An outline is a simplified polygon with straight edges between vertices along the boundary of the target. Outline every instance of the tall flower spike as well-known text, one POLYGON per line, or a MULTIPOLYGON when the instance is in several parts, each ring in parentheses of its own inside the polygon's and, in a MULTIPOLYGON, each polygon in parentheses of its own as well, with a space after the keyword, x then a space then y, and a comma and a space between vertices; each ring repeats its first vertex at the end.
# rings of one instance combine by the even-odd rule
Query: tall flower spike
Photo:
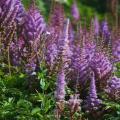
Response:
POLYGON ((32 18, 34 23, 36 32, 34 36, 34 41, 35 39, 34 43, 33 47, 34 46, 36 49, 40 41, 40 37, 43 32, 45 31, 46 25, 42 15, 41 15, 39 10, 34 6, 31 6, 28 12, 29 16, 30 14, 32 18))
POLYGON ((108 57, 102 52, 98 51, 100 52, 96 52, 93 58, 90 63, 90 65, 91 67, 98 79, 103 80, 101 82, 104 80, 108 79, 111 75, 112 68, 112 64, 108 57))
POLYGON ((120 61, 120 39, 116 40, 113 44, 112 51, 113 57, 114 55, 114 60, 113 61, 115 62, 120 61))
POLYGON ((95 35, 98 35, 99 33, 100 28, 99 23, 99 22, 96 16, 95 15, 94 22, 94 29, 95 35))
POLYGON ((0 3, 1 13, 1 17, 0 18, 1 24, 2 26, 9 25, 9 26, 14 22, 20 23, 20 18, 21 20, 23 16, 19 15, 22 13, 23 14, 24 13, 24 9, 20 1, 21 0, 1 0, 0 3))
POLYGON ((32 40, 30 41, 35 41, 39 39, 41 34, 45 29, 45 23, 43 18, 40 13, 38 9, 33 6, 31 6, 28 11, 25 18, 25 25, 24 30, 25 34, 28 34, 26 36, 29 41, 32 40))
POLYGON ((102 101, 98 99, 96 89, 95 81, 95 77, 94 72, 92 72, 90 84, 89 91, 89 96, 87 98, 86 102, 86 106, 85 106, 88 111, 91 112, 98 109, 98 108, 102 101))
POLYGON ((50 67, 48 69, 52 70, 55 64, 57 57, 58 53, 57 46, 55 43, 50 43, 47 47, 46 51, 46 55, 45 59, 47 63, 48 66, 46 67, 50 67))
POLYGON ((79 11, 77 5, 76 0, 74 0, 74 1, 71 7, 71 13, 74 19, 77 21, 80 19, 79 11))
POLYGON ((18 25, 20 26, 24 24, 25 10, 25 9, 20 0, 17 0, 16 4, 19 5, 19 9, 18 10, 16 19, 15 19, 18 25))
POLYGON ((15 40, 11 42, 10 47, 10 51, 11 63, 14 65, 20 65, 21 63, 21 58, 24 53, 23 54, 24 48, 24 43, 25 45, 23 38, 16 38, 15 40))
POLYGON ((65 96, 65 83, 66 85, 65 80, 65 75, 64 70, 65 69, 61 68, 58 74, 56 84, 55 97, 57 101, 63 101, 65 96))
POLYGON ((103 38, 103 44, 105 45, 109 45, 110 41, 110 36, 111 38, 110 34, 109 25, 108 27, 108 22, 106 20, 102 22, 101 29, 102 34, 103 38))
POLYGON ((113 58, 113 62, 117 62, 120 61, 120 29, 116 30, 118 31, 113 32, 112 45, 112 52, 113 58))
MULTIPOLYGON (((25 47, 27 52, 25 53, 27 54, 25 58, 26 60, 26 67, 27 65, 26 69, 28 68, 32 73, 35 69, 37 60, 38 60, 37 53, 40 48, 40 38, 42 33, 44 32, 45 28, 45 24, 43 18, 40 13, 38 9, 33 5, 31 5, 27 13, 26 13, 24 26, 23 27, 23 32, 22 32, 24 37, 25 43, 25 47)), ((28 71, 27 69, 26 71, 28 71)))
POLYGON ((107 88, 105 90, 107 94, 108 94, 110 98, 116 100, 120 100, 120 78, 116 77, 118 76, 114 76, 108 81, 107 88))
POLYGON ((63 28, 64 18, 64 11, 62 5, 59 3, 54 1, 52 6, 50 14, 48 23, 48 27, 53 28, 56 30, 62 29, 63 28))
MULTIPOLYGON (((87 50, 86 52, 87 49, 85 48, 85 44, 81 46, 79 45, 81 44, 78 44, 74 46, 74 48, 73 53, 74 53, 72 57, 71 67, 72 73, 69 74, 72 74, 71 78, 74 82, 79 76, 79 80, 78 80, 80 85, 83 85, 89 78, 89 63, 87 58, 88 52, 86 55, 87 50)), ((82 41, 84 41, 83 39, 82 41)))
POLYGON ((58 50, 60 51, 58 51, 60 54, 60 56, 59 56, 62 61, 62 64, 64 64, 64 67, 67 68, 69 64, 69 61, 72 59, 70 59, 72 55, 72 53, 70 49, 70 48, 69 44, 70 46, 69 42, 68 38, 69 40, 69 26, 70 22, 69 19, 66 19, 65 23, 64 24, 64 28, 62 33, 58 42, 59 42, 58 45, 59 43, 58 50))

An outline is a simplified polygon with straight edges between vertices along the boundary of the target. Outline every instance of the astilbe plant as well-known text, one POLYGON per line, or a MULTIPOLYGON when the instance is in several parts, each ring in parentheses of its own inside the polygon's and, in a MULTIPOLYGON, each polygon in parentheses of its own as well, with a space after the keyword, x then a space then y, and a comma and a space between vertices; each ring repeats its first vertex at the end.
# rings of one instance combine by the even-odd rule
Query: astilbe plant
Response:
POLYGON ((25 10, 20 0, 5 0, 7 1, 2 0, 0 3, 1 13, 0 21, 1 21, 0 25, 1 33, 1 41, 2 49, 5 49, 5 47, 8 51, 8 55, 10 52, 9 59, 9 63, 10 65, 10 61, 13 65, 25 65, 26 72, 29 71, 29 73, 32 73, 35 69, 35 67, 37 63, 38 60, 39 62, 38 53, 38 52, 40 49, 41 38, 42 34, 45 30, 46 26, 43 18, 38 9, 32 4, 27 12, 25 10), (33 69, 33 65, 34 63, 34 67, 33 69), (31 64, 31 69, 30 67, 31 64), (27 69, 28 66, 28 70, 27 69))
POLYGON ((63 33, 60 38, 59 42, 58 55, 59 58, 58 59, 60 65, 59 68, 60 66, 60 71, 58 73, 56 84, 55 99, 56 97, 56 106, 55 113, 58 115, 55 117, 59 118, 61 113, 63 110, 63 108, 59 106, 63 106, 65 102, 64 97, 65 99, 65 82, 66 84, 65 79, 65 69, 68 68, 69 64, 69 60, 71 55, 71 52, 69 48, 68 32, 69 28, 69 20, 68 18, 65 22, 64 26, 63 33))
POLYGON ((45 26, 46 26, 43 18, 39 11, 35 6, 31 5, 27 13, 26 14, 25 18, 24 16, 25 22, 23 28, 22 34, 24 39, 25 45, 25 49, 26 51, 25 56, 22 57, 25 57, 27 63, 26 66, 26 70, 28 65, 30 68, 30 63, 31 65, 31 69, 34 63, 34 66, 36 66, 35 63, 36 65, 38 60, 39 61, 37 57, 38 54, 36 53, 39 51, 40 47, 40 43, 43 43, 40 40, 41 37, 43 32, 45 31, 45 26))
POLYGON ((21 26, 24 22, 24 17, 25 11, 23 5, 22 5, 20 0, 1 0, 0 3, 1 14, 0 19, 0 38, 1 44, 0 42, 1 46, 0 44, 1 53, 0 53, 3 59, 3 61, 9 65, 9 73, 11 73, 10 66, 11 66, 11 62, 17 64, 19 63, 17 63, 19 56, 20 53, 19 53, 17 48, 13 48, 17 45, 14 44, 16 44, 18 39, 20 39, 17 37, 21 34, 19 33, 20 29, 20 24, 21 26), (12 58, 13 60, 10 59, 12 58))

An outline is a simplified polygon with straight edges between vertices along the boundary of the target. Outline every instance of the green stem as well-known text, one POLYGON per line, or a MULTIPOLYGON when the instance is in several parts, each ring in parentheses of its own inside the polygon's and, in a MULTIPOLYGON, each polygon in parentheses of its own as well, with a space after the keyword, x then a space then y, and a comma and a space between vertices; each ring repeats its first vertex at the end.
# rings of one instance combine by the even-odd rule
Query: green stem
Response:
POLYGON ((9 74, 11 77, 11 66, 10 59, 10 55, 9 46, 8 48, 8 62, 9 74))

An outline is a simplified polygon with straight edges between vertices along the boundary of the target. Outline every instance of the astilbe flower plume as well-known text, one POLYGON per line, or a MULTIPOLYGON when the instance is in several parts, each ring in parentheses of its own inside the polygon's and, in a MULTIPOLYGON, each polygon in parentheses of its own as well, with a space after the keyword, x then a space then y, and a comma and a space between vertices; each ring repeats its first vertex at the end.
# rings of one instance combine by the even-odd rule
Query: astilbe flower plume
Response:
POLYGON ((23 18, 22 14, 23 16, 24 12, 24 9, 20 1, 21 0, 1 0, 0 3, 1 13, 0 22, 1 20, 1 25, 4 26, 9 25, 9 27, 12 23, 13 25, 13 22, 18 22, 19 24, 21 20, 19 20, 23 18))
POLYGON ((120 39, 119 39, 115 41, 112 48, 113 58, 114 56, 114 62, 120 61, 120 39))
POLYGON ((105 20, 104 20, 101 25, 101 31, 103 39, 103 43, 104 45, 108 45, 110 43, 111 39, 111 34, 109 29, 108 22, 105 20))
POLYGON ((65 75, 64 70, 65 69, 61 68, 57 76, 56 87, 55 93, 55 97, 57 101, 63 101, 65 96, 65 83, 66 85, 65 79, 65 75))
POLYGON ((65 78, 65 74, 64 69, 65 68, 61 67, 57 75, 56 85, 55 94, 54 94, 56 101, 55 116, 57 119, 60 119, 62 111, 64 110, 64 108, 65 100, 64 102, 65 96, 65 84, 66 86, 65 78))
POLYGON ((109 80, 108 81, 107 86, 105 90, 107 94, 108 94, 110 98, 116 100, 120 100, 120 78, 116 77, 118 76, 114 76, 109 80))
POLYGON ((94 55, 95 49, 95 45, 92 43, 88 41, 85 41, 84 37, 82 40, 82 45, 74 46, 74 50, 73 53, 74 53, 72 57, 71 68, 71 73, 69 74, 72 74, 71 79, 75 80, 78 79, 80 85, 81 85, 85 84, 88 79, 89 79, 89 74, 90 70, 89 67, 90 69, 89 63, 93 57, 94 55))
POLYGON ((78 21, 80 18, 79 11, 77 5, 76 0, 74 0, 72 5, 71 8, 71 14, 76 21, 78 21))
MULTIPOLYGON (((34 63, 34 66, 37 66, 35 65, 37 61, 37 59, 36 54, 40 48, 40 38, 45 29, 45 25, 44 20, 39 11, 36 7, 35 9, 35 6, 31 5, 33 6, 30 6, 30 7, 27 13, 26 13, 24 26, 23 29, 23 35, 25 43, 26 53, 27 51, 26 57, 25 55, 26 63, 27 63, 26 66, 29 66, 28 70, 29 69, 30 71, 30 64, 31 64, 31 68, 34 68, 32 67, 34 63), (32 63, 30 63, 28 62, 32 61, 32 63)), ((27 70, 27 67, 26 68, 27 70)))
POLYGON ((64 68, 68 68, 71 61, 72 51, 70 49, 69 32, 69 27, 70 23, 69 19, 66 19, 64 23, 64 27, 61 35, 60 36, 58 43, 59 47, 58 45, 58 55, 60 56, 58 56, 60 60, 59 62, 63 62, 62 63, 64 66, 64 68))
POLYGON ((90 66, 95 73, 95 74, 97 77, 97 79, 101 80, 101 82, 108 79, 110 77, 112 70, 112 65, 111 61, 110 61, 108 56, 103 52, 99 51, 96 51, 94 56, 90 63, 90 66))
POLYGON ((63 7, 59 2, 55 2, 55 0, 52 4, 52 6, 49 18, 48 23, 48 27, 49 27, 58 31, 62 29, 63 28, 64 18, 64 12, 63 7))
MULTIPOLYGON (((52 70, 56 62, 57 56, 58 55, 57 46, 55 43, 51 43, 53 44, 48 45, 46 53, 46 55, 45 59, 47 63, 47 65, 49 65, 49 71, 50 70, 52 70)), ((47 66, 47 67, 48 67, 48 66, 47 66)))
POLYGON ((17 14, 17 18, 16 16, 15 20, 19 26, 20 28, 24 23, 24 17, 26 13, 25 9, 20 0, 17 0, 17 3, 15 4, 19 5, 19 8, 17 14))
POLYGON ((94 31, 95 35, 99 35, 100 29, 100 25, 98 20, 96 16, 95 15, 94 22, 94 31))
POLYGON ((89 111, 87 112, 91 112, 98 109, 100 104, 103 102, 99 99, 98 99, 96 90, 95 77, 94 72, 92 72, 91 77, 90 85, 89 90, 89 94, 87 98, 85 108, 89 111))
MULTIPOLYGON (((39 11, 35 6, 31 5, 25 17, 24 32, 25 39, 27 39, 30 43, 35 42, 36 42, 40 39, 40 35, 42 34, 45 29, 45 23, 43 18, 39 11)), ((35 47, 34 45, 33 47, 35 47)))
POLYGON ((11 42, 10 47, 10 51, 11 63, 16 66, 21 65, 22 60, 21 62, 22 59, 22 56, 25 56, 23 55, 24 47, 24 43, 25 45, 23 38, 22 37, 20 38, 17 39, 17 38, 11 42))

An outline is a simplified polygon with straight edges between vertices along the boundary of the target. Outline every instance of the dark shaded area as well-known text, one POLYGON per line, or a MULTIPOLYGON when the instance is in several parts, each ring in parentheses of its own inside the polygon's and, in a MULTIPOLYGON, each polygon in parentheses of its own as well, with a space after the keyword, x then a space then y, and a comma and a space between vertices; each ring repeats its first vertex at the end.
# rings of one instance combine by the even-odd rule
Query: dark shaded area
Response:
POLYGON ((85 5, 95 8, 95 10, 99 12, 99 13, 103 13, 107 12, 107 0, 78 0, 78 2, 80 2, 84 5, 85 5))

